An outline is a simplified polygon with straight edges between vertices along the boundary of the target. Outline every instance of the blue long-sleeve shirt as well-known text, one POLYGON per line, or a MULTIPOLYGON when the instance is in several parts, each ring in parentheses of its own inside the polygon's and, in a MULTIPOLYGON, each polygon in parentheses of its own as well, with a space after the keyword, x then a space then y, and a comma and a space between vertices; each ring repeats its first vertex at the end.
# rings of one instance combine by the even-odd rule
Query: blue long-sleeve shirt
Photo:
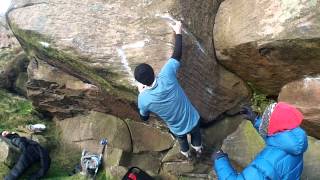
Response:
POLYGON ((153 88, 146 90, 139 94, 138 99, 138 105, 140 112, 141 116, 147 116, 150 111, 156 114, 165 121, 172 133, 178 135, 182 135, 187 133, 191 131, 197 124, 200 118, 199 114, 186 95, 180 85, 177 79, 176 75, 178 70, 180 66, 180 62, 176 59, 170 58, 161 70, 157 78, 156 79, 156 83, 153 88))

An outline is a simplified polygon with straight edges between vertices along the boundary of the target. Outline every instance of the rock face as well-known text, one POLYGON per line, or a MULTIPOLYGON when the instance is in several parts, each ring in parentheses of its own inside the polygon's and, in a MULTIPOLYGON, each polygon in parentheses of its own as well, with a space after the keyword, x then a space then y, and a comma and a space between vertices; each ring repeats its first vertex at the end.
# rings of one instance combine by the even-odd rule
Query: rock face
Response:
MULTIPOLYGON (((249 121, 244 121, 235 132, 226 138, 224 142, 223 147, 224 152, 228 153, 229 158, 230 158, 233 165, 239 172, 250 163, 261 150, 264 146, 263 140, 253 127, 249 121)), ((300 179, 306 180, 310 179, 315 180, 319 178, 319 165, 320 161, 319 156, 319 150, 320 141, 308 136, 308 148, 304 155, 304 164, 303 173, 300 179)))
POLYGON ((27 65, 29 61, 26 56, 27 55, 20 51, 22 51, 21 47, 13 35, 10 31, 7 26, 0 24, 0 88, 2 88, 14 90, 19 91, 19 94, 26 95, 26 91, 22 88, 16 86, 19 85, 16 83, 18 78, 19 78, 19 84, 23 84, 27 81, 22 79, 21 78, 23 73, 25 73, 27 68, 27 65))
POLYGON ((298 108, 303 114, 304 118, 302 126, 307 131, 309 135, 320 139, 320 105, 319 107, 320 101, 320 78, 314 77, 316 78, 309 77, 296 81, 292 82, 286 85, 282 88, 278 98, 279 101, 283 101, 292 104, 298 108))
POLYGON ((187 161, 183 161, 185 162, 168 162, 163 164, 163 171, 168 172, 171 174, 178 175, 180 175, 186 173, 191 173, 194 169, 194 167, 192 163, 187 161))
POLYGON ((107 153, 106 165, 107 167, 111 167, 120 166, 121 164, 121 162, 123 158, 123 150, 115 148, 109 148, 111 147, 107 148, 107 150, 106 155, 107 153))
POLYGON ((222 141, 229 135, 237 129, 239 125, 243 120, 241 116, 237 116, 233 117, 227 117, 223 119, 223 120, 216 123, 210 127, 203 129, 203 133, 204 139, 203 137, 204 144, 208 149, 213 150, 218 150, 218 148, 222 145, 222 141))
POLYGON ((106 171, 106 175, 107 179, 111 179, 115 178, 118 179, 122 179, 127 172, 128 169, 122 166, 115 166, 108 168, 106 171))
POLYGON ((126 102, 118 101, 117 97, 107 96, 101 92, 99 88, 96 86, 87 82, 84 82, 77 78, 66 73, 58 68, 52 66, 45 62, 33 59, 28 66, 28 72, 29 80, 27 84, 27 94, 37 107, 44 109, 52 114, 54 114, 56 118, 61 119, 74 116, 77 114, 92 110, 108 113, 112 113, 120 117, 137 117, 137 113, 129 110, 134 106, 126 102))
POLYGON ((0 49, 3 50, 9 48, 14 48, 19 47, 19 43, 18 42, 14 37, 12 33, 11 34, 10 30, 6 24, 1 22, 0 27, 0 38, 1 40, 0 45, 0 49))
POLYGON ((97 112, 90 112, 90 114, 66 119, 58 123, 62 129, 62 139, 65 143, 74 145, 78 146, 81 150, 86 149, 93 152, 100 152, 101 148, 99 143, 102 138, 107 138, 110 146, 116 148, 121 149, 128 152, 132 151, 132 147, 130 135, 129 131, 125 123, 120 119, 112 116, 97 112))
POLYGON ((213 40, 213 32, 214 20, 220 4, 222 0, 205 1, 179 0, 177 15, 182 17, 186 26, 185 31, 183 53, 183 61, 180 73, 180 82, 188 96, 201 114, 201 116, 210 121, 215 118, 221 113, 234 107, 247 98, 249 94, 246 86, 243 81, 233 74, 228 71, 217 63, 215 56, 213 40))
MULTIPOLYGON (((180 153, 180 148, 177 140, 174 145, 165 155, 162 160, 162 172, 171 174, 176 175, 181 175, 188 178, 202 179, 207 179, 209 174, 212 170, 212 162, 210 157, 212 153, 220 148, 222 144, 223 139, 225 139, 230 133, 234 132, 242 121, 242 119, 239 115, 234 117, 227 117, 222 120, 215 123, 212 126, 201 129, 203 142, 203 153, 202 157, 198 158, 194 158, 191 163, 186 162, 186 158, 180 153)), ((194 151, 190 146, 191 154, 195 157, 194 151)), ((238 146, 233 148, 239 148, 238 146)))
MULTIPOLYGON (((99 111, 113 114, 117 116, 121 114, 117 108, 122 105, 131 119, 137 118, 132 102, 136 100, 136 93, 133 86, 133 69, 138 63, 146 62, 152 65, 157 73, 171 55, 173 43, 172 31, 166 23, 172 21, 174 15, 178 19, 185 19, 182 69, 179 74, 181 83, 189 97, 205 119, 210 121, 223 112, 238 105, 240 101, 248 97, 248 91, 245 85, 241 80, 218 65, 215 61, 212 40, 212 32, 214 17, 220 1, 206 1, 200 2, 171 0, 163 1, 126 1, 106 2, 98 0, 91 2, 83 1, 47 0, 45 1, 34 1, 28 4, 29 1, 19 1, 15 9, 11 10, 8 17, 10 26, 30 58, 40 62, 44 62, 71 76, 75 77, 85 83, 95 85, 99 89, 98 94, 102 94, 102 97, 107 97, 104 106, 100 106, 100 102, 91 102, 95 107, 100 107, 99 111), (205 9, 201 11, 196 11, 195 6, 205 9), (200 23, 199 19, 205 19, 206 23, 200 23), (29 17, 27 21, 22 17, 29 17), (166 12, 170 12, 171 16, 166 12)), ((52 113, 50 109, 64 101, 61 97, 60 91, 69 91, 62 86, 59 91, 51 94, 32 94, 32 98, 36 104, 42 104, 41 108, 52 113), (46 98, 51 99, 52 103, 39 101, 46 98)), ((44 79, 37 89, 36 85, 32 84, 31 91, 40 91, 44 88, 50 89, 51 84, 61 82, 48 82, 44 75, 44 79)), ((81 107, 75 107, 74 113, 83 113, 85 108, 81 107)), ((69 113, 57 108, 62 112, 55 112, 58 116, 69 113)))
POLYGON ((26 95, 26 91, 25 86, 27 79, 22 79, 21 77, 26 74, 27 68, 29 61, 25 53, 21 52, 20 53, 21 49, 11 49, 7 50, 0 50, 0 70, 0 80, 1 80, 0 84, 0 88, 11 90, 15 90, 15 91, 20 93, 18 94, 26 95))
POLYGON ((308 77, 303 79, 289 83, 282 88, 278 98, 279 101, 283 101, 292 104, 302 111, 304 118, 302 126, 308 133, 308 135, 313 136, 320 139, 320 105, 319 107, 320 101, 320 77, 311 78, 313 77, 308 77))
POLYGON ((249 121, 243 121, 235 132, 230 135, 224 140, 222 148, 224 152, 228 153, 228 154, 231 160, 235 162, 237 168, 238 167, 245 167, 254 159, 256 154, 261 151, 261 150, 264 146, 264 142, 260 135, 258 134, 249 121))
POLYGON ((172 147, 174 143, 174 139, 172 135, 167 131, 163 131, 159 129, 146 124, 141 122, 137 122, 129 120, 125 121, 127 122, 131 135, 133 146, 133 152, 136 153, 147 151, 161 151, 166 150, 172 147))
MULTIPOLYGON (((174 139, 169 132, 152 123, 146 124, 133 121, 138 118, 135 104, 137 93, 134 86, 133 75, 133 70, 136 65, 143 62, 151 64, 157 74, 172 53, 173 41, 172 31, 168 25, 174 19, 183 20, 183 56, 178 77, 181 84, 190 99, 207 122, 213 120, 220 114, 238 105, 249 96, 249 92, 244 82, 236 76, 217 64, 214 53, 213 38, 213 28, 215 15, 221 1, 209 1, 195 2, 191 0, 141 1, 121 1, 107 2, 99 0, 89 1, 43 0, 17 0, 14 7, 8 14, 8 24, 30 59, 28 71, 27 95, 39 109, 48 112, 62 122, 56 121, 62 129, 62 138, 63 142, 81 149, 85 148, 90 151, 99 152, 98 143, 101 138, 107 137, 112 148, 119 149, 116 160, 116 165, 111 167, 126 166, 119 162, 123 154, 129 153, 128 166, 139 160, 142 167, 156 174, 161 167, 161 161, 165 152, 173 146, 174 139), (106 114, 111 114, 119 118, 114 117, 106 114), (123 122, 122 119, 131 119, 123 122)), ((179 163, 168 161, 162 167, 175 174, 190 172, 208 173, 209 166, 179 163)))
POLYGON ((299 79, 306 75, 320 74, 320 64, 319 60, 320 56, 320 32, 319 28, 320 22, 320 1, 289 0, 270 1, 266 0, 242 0, 238 1, 226 0, 221 5, 215 21, 214 36, 217 57, 222 64, 245 80, 253 83, 253 85, 268 95, 277 95, 283 85, 294 80, 299 79))
POLYGON ((167 153, 162 160, 162 163, 175 161, 179 161, 181 158, 182 157, 180 151, 180 147, 178 141, 176 140, 173 146, 167 153))
MULTIPOLYGON (((111 175, 111 177, 116 177, 116 178, 120 179, 124 176, 127 171, 128 170, 124 167, 120 165, 122 165, 123 155, 124 155, 123 150, 115 148, 112 148, 108 147, 107 150, 104 155, 104 162, 103 167, 105 168, 107 175, 111 175)), ((109 178, 111 179, 113 178, 109 178)))

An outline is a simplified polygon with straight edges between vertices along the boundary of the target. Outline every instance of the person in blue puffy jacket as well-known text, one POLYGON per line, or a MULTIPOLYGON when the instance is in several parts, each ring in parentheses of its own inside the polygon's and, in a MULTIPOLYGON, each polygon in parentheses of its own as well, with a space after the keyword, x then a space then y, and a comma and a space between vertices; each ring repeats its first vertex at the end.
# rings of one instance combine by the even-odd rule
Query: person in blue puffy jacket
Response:
POLYGON ((219 180, 262 180, 266 179, 275 180, 299 180, 302 173, 303 167, 303 153, 307 150, 308 144, 306 132, 299 127, 303 119, 303 115, 294 107, 284 102, 280 102, 269 105, 261 117, 257 116, 250 107, 246 107, 242 113, 244 114, 245 118, 251 121, 256 129, 265 141, 265 147, 245 169, 240 173, 236 172, 230 163, 227 154, 220 150, 214 153, 212 156, 214 167, 219 180))

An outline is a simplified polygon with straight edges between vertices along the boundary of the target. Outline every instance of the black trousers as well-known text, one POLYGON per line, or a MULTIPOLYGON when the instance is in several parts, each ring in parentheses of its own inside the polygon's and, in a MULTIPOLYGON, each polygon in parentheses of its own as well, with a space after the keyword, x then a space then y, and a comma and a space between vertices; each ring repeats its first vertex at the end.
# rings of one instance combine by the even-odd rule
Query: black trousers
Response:
POLYGON ((188 133, 183 135, 176 135, 177 138, 180 146, 180 150, 184 152, 187 152, 189 149, 189 144, 187 138, 187 134, 190 134, 191 136, 191 142, 192 146, 200 146, 202 145, 202 141, 200 129, 200 119, 198 124, 188 133))

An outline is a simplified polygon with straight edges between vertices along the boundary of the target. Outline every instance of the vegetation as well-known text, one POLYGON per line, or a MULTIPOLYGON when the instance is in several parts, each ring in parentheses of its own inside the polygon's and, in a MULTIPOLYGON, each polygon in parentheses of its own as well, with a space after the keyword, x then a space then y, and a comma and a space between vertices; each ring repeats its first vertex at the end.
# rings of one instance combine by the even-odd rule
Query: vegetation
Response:
POLYGON ((37 114, 31 102, 26 100, 23 98, 16 96, 13 95, 3 90, 0 90, 0 129, 1 131, 5 129, 9 130, 14 131, 18 130, 18 127, 24 126, 28 124, 36 123, 41 122, 39 118, 35 115, 37 114))
MULTIPOLYGON (((87 179, 79 174, 73 176, 69 176, 69 174, 73 169, 80 159, 81 153, 79 150, 71 149, 64 145, 59 140, 60 133, 57 127, 52 121, 39 118, 36 111, 31 102, 21 97, 16 96, 3 90, 0 90, 0 130, 8 130, 22 133, 26 133, 25 125, 29 124, 40 123, 44 123, 47 127, 47 131, 44 132, 43 135, 47 142, 45 144, 50 151, 50 155, 52 160, 50 169, 45 179, 55 180, 76 180, 87 179)), ((4 164, 0 162, 0 180, 9 172, 9 168, 4 164)), ((26 179, 30 173, 34 172, 35 169, 38 168, 39 164, 36 164, 28 170, 22 178, 22 179, 26 179)), ((97 180, 107 179, 105 172, 100 172, 98 175, 97 180)))
POLYGON ((275 100, 267 97, 268 96, 264 94, 253 86, 250 82, 249 84, 249 87, 252 89, 253 95, 251 99, 252 107, 254 110, 260 114, 262 114, 268 105, 272 103, 277 102, 275 100))

